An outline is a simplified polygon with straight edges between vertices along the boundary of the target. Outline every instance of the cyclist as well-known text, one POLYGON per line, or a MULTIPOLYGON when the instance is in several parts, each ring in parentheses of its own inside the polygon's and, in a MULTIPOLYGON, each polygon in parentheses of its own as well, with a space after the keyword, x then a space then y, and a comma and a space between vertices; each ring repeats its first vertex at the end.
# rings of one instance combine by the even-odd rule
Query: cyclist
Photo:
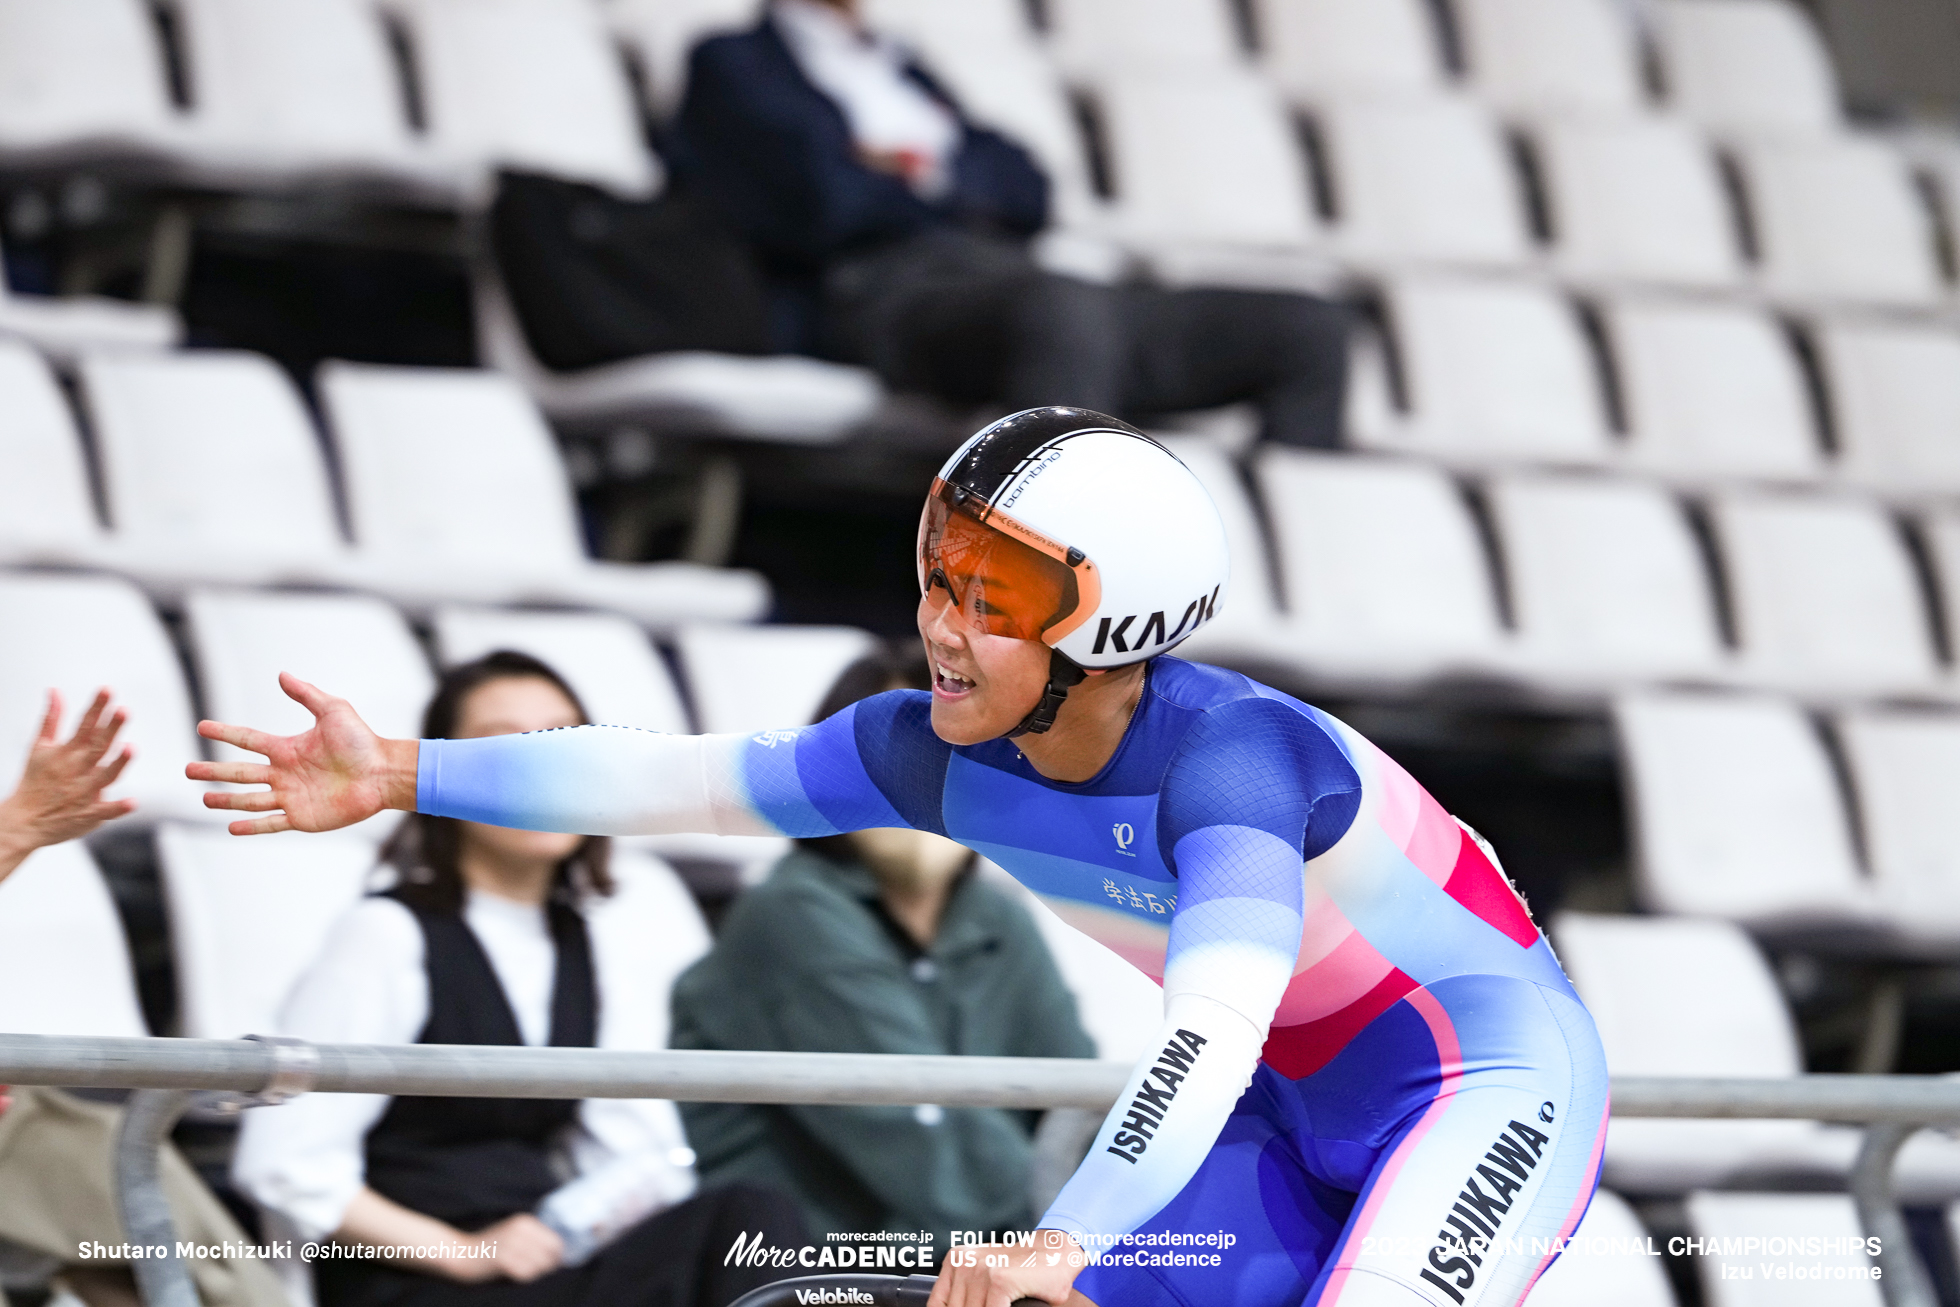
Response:
POLYGON ((318 721, 291 738, 210 722, 200 733, 267 756, 268 763, 191 763, 193 779, 268 785, 266 790, 207 794, 207 805, 261 815, 232 823, 234 833, 330 829, 394 807, 500 825, 599 834, 693 831, 809 837, 891 825, 931 830, 968 844, 1029 885, 1060 914, 1163 984, 1164 1024, 1027 1253, 944 1268, 931 1307, 1002 1307, 1024 1295, 1059 1304, 1507 1304, 1519 1302, 1583 1214, 1596 1184, 1607 1110, 1605 1065, 1591 1020, 1489 850, 1383 753, 1338 720, 1241 675, 1163 655, 1215 615, 1230 579, 1223 524, 1196 476, 1160 445, 1122 422, 1080 409, 1044 408, 1004 418, 968 440, 936 477, 920 524, 918 628, 935 673, 932 691, 878 695, 807 729, 696 738, 598 726, 469 741, 382 741, 343 702, 289 676, 281 683, 318 721))

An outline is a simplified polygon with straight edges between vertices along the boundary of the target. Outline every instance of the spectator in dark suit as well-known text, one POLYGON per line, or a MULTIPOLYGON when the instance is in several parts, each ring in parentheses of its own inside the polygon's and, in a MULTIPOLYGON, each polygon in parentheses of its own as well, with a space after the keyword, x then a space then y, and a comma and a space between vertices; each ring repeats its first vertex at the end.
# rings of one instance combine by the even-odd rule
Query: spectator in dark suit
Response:
POLYGON ((1069 403, 1132 418, 1253 400, 1262 410, 1266 437, 1289 445, 1337 445, 1345 383, 1347 315, 1342 307, 1305 295, 1218 289, 1184 290, 1098 285, 1044 272, 1026 248, 1048 219, 1048 180, 1021 146, 968 120, 950 94, 905 52, 862 27, 853 0, 772 0, 755 29, 707 39, 694 51, 674 142, 678 171, 716 201, 760 251, 775 280, 777 344, 871 366, 896 389, 922 391, 956 404, 1018 408, 1069 403))

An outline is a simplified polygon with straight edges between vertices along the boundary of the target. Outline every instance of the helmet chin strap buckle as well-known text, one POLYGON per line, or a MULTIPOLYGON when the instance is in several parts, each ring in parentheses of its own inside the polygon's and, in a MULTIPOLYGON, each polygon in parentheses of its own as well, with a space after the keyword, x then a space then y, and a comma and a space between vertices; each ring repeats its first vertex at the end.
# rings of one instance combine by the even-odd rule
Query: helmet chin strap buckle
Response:
POLYGON ((1049 677, 1041 697, 1035 706, 1005 737, 1011 739, 1025 735, 1046 733, 1052 726, 1057 713, 1072 687, 1086 679, 1087 671, 1057 648, 1051 648, 1049 677))

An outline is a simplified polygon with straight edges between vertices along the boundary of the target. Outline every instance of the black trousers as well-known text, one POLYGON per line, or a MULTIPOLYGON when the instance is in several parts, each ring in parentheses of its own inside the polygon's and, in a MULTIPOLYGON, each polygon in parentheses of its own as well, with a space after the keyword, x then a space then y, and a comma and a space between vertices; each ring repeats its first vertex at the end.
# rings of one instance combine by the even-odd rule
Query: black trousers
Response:
POLYGON ((526 1284, 501 1279, 482 1284, 466 1284, 383 1264, 348 1261, 316 1262, 316 1285, 321 1307, 723 1307, 765 1283, 809 1272, 724 1265, 735 1239, 761 1231, 765 1246, 796 1248, 811 1242, 799 1210, 787 1197, 767 1188, 736 1185, 711 1190, 640 1222, 579 1267, 564 1268, 526 1284))
POLYGON ((1350 312, 1341 305, 1302 294, 1221 289, 1168 290, 1141 286, 1103 286, 1045 272, 1018 246, 946 227, 835 265, 825 281, 825 351, 873 369, 894 389, 923 392, 958 405, 998 404, 1012 410, 1050 404, 1076 405, 1136 421, 1160 414, 1252 401, 1261 409, 1264 438, 1284 444, 1329 448, 1340 444, 1350 312))

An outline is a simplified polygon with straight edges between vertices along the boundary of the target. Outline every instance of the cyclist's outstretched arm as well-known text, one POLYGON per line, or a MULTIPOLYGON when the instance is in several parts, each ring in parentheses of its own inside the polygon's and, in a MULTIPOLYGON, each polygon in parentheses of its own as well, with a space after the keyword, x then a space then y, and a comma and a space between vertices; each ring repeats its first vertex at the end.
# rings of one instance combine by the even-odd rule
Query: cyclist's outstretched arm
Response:
POLYGON ((608 835, 670 833, 826 835, 873 825, 906 826, 859 762, 851 722, 856 706, 813 728, 756 735, 683 736, 619 727, 583 727, 465 740, 388 740, 375 735, 348 703, 288 674, 280 686, 316 717, 312 730, 284 738, 237 725, 203 721, 199 733, 265 756, 265 763, 191 763, 185 773, 192 779, 268 786, 262 790, 206 794, 207 807, 262 815, 231 823, 233 834, 333 830, 390 809, 411 810, 510 827, 608 835))

